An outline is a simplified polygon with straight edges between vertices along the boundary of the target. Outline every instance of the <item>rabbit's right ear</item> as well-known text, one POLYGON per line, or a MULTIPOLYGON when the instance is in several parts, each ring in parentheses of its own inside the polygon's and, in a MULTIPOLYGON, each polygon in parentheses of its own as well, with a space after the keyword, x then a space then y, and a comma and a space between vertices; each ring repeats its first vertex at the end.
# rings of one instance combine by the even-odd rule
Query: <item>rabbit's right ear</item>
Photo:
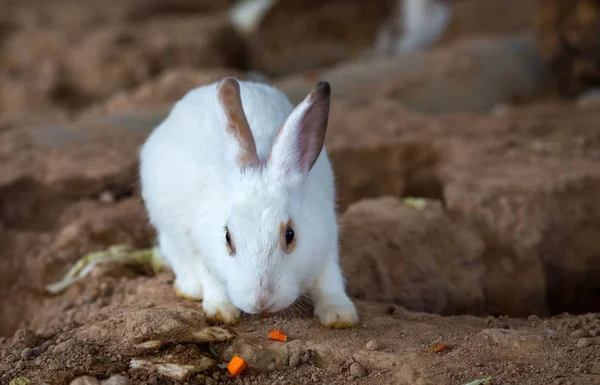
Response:
POLYGON ((224 124, 227 136, 228 157, 242 170, 260 165, 260 163, 257 153, 255 142, 242 106, 240 91, 240 86, 237 80, 228 76, 218 83, 216 92, 217 96, 217 108, 221 120, 224 124))

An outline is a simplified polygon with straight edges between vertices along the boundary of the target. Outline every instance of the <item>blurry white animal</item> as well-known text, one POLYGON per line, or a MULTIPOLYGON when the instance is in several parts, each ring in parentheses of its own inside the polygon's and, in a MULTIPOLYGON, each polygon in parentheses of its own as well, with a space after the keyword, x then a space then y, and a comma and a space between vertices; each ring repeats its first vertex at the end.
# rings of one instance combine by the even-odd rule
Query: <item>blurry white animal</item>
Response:
MULTIPOLYGON (((433 44, 439 39, 446 29, 452 17, 452 9, 446 0, 398 0, 395 11, 376 33, 377 37, 370 52, 376 55, 392 55, 424 49, 433 44)), ((247 36, 257 29, 262 19, 279 0, 239 0, 230 10, 230 18, 235 29, 241 34, 247 36)))
POLYGON ((230 10, 230 18, 237 31, 243 35, 247 35, 256 29, 262 18, 275 4, 278 0, 239 0, 230 10))
POLYGON ((451 7, 443 0, 398 0, 399 3, 396 12, 388 22, 380 30, 374 48, 375 54, 380 55, 393 55, 423 49, 435 43, 441 36, 446 29, 451 19, 452 13, 451 7))

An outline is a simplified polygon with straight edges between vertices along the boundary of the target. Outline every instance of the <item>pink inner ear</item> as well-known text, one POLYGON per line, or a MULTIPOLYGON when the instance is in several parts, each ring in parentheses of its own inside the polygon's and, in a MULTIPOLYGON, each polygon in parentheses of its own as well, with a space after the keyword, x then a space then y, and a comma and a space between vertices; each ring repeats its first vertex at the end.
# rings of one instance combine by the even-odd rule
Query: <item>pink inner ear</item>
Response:
POLYGON ((286 177, 290 177, 297 174, 306 175, 309 171, 309 157, 311 145, 310 142, 310 138, 300 130, 297 130, 295 138, 290 133, 288 152, 285 156, 285 161, 280 164, 286 177))
POLYGON ((305 177, 314 165, 321 151, 323 146, 327 128, 330 99, 330 90, 327 83, 320 83, 303 102, 295 108, 282 127, 275 141, 271 152, 270 161, 288 178, 297 175, 305 177))
MULTIPOLYGON (((315 120, 321 117, 308 113, 304 117, 304 121, 302 121, 298 124, 306 126, 304 130, 300 129, 297 130, 296 150, 298 155, 298 159, 296 163, 297 171, 301 173, 308 173, 316 161, 321 150, 322 145, 316 137, 314 136, 319 135, 319 122, 317 121, 312 122, 308 120, 315 120), (313 131, 308 132, 309 128, 313 131)), ((313 105, 308 108, 312 110, 315 106, 313 105)))

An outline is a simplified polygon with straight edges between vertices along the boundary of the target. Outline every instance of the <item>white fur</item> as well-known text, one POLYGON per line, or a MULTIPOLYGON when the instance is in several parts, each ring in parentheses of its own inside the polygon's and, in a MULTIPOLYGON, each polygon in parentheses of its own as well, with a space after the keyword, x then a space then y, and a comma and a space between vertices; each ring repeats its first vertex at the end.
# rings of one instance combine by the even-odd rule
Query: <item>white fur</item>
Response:
MULTIPOLYGON (((357 323, 355 307, 345 293, 338 261, 338 243, 333 172, 325 148, 306 178, 296 177, 286 179, 278 165, 288 157, 293 157, 288 141, 280 140, 273 154, 273 160, 263 167, 247 169, 244 173, 232 160, 238 149, 236 141, 225 130, 225 116, 220 113, 216 93, 217 82, 191 90, 176 104, 165 121, 154 130, 140 150, 140 173, 142 194, 151 223, 157 229, 160 250, 176 275, 176 287, 186 295, 203 299, 203 308, 209 317, 219 317, 227 322, 234 322, 239 316, 239 309, 249 313, 280 310, 289 306, 302 294, 306 293, 315 299, 315 313, 324 324, 357 323), (279 244, 280 226, 291 217, 295 225, 296 247, 290 255, 283 252, 279 244), (236 249, 235 256, 228 255, 224 229, 227 224, 236 249)), ((285 95, 273 87, 264 84, 239 81, 242 104, 254 137, 259 159, 266 160, 269 156, 274 138, 294 108, 285 95)), ((306 107, 306 101, 295 110, 294 117, 306 107)), ((295 118, 284 129, 294 128, 295 118)))

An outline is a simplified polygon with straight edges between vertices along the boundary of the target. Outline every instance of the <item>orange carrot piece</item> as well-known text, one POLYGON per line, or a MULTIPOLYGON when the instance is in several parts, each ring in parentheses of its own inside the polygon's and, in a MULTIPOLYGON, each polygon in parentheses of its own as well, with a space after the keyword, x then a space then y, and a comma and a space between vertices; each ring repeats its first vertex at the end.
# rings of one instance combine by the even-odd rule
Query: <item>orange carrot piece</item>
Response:
POLYGON ((247 365, 246 361, 242 359, 242 358, 238 356, 234 356, 229 363, 227 367, 227 368, 229 372, 232 376, 237 376, 243 372, 246 369, 247 365))
POLYGON ((270 316, 269 315, 269 313, 265 311, 264 313, 263 311, 263 316, 266 317, 270 316))
POLYGON ((433 345, 430 347, 430 351, 434 353, 440 353, 445 351, 447 346, 448 345, 442 342, 441 343, 437 343, 433 345))
POLYGON ((286 334, 284 334, 281 330, 275 329, 268 333, 268 338, 279 341, 286 342, 288 338, 286 334))

